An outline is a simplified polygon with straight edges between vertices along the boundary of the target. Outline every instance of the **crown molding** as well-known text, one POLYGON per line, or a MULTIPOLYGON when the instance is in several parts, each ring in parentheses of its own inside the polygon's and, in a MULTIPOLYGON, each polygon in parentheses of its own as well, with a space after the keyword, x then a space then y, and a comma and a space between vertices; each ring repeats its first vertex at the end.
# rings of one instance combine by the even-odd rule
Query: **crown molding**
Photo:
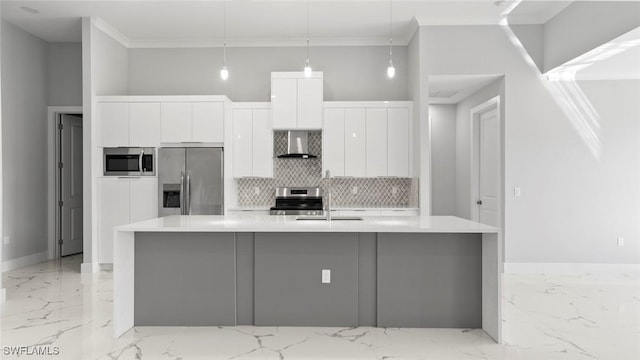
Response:
POLYGON ((96 17, 91 19, 95 27, 107 34, 127 48, 131 48, 130 44, 133 42, 129 38, 120 32, 111 25, 105 21, 100 18, 96 17))

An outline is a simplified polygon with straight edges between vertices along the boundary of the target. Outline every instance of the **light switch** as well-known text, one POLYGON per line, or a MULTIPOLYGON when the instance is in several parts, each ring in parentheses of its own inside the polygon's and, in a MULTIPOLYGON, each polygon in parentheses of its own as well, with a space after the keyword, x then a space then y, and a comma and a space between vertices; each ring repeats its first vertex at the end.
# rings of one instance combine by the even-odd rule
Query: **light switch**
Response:
POLYGON ((322 283, 325 284, 331 283, 331 270, 329 269, 323 269, 322 272, 322 283))
POLYGON ((521 188, 519 187, 515 187, 514 190, 514 197, 520 197, 521 195, 521 188))
POLYGON ((398 187, 397 186, 393 186, 392 189, 392 195, 397 195, 398 191, 398 187))
POLYGON ((622 237, 618 237, 617 240, 617 246, 620 247, 624 246, 624 238, 622 237))
POLYGON ((358 188, 357 186, 353 186, 352 189, 352 194, 355 195, 358 193, 358 188))
POLYGON ((258 187, 254 187, 254 194, 256 195, 260 195, 260 188, 258 187))

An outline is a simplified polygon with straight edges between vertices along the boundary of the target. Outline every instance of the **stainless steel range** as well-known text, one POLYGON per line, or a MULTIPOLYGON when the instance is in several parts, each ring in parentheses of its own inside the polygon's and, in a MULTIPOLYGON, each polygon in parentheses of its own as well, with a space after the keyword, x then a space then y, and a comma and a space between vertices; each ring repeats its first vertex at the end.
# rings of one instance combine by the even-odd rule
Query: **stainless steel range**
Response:
POLYGON ((324 215, 323 208, 322 190, 317 187, 284 187, 280 188, 276 188, 276 205, 270 209, 270 215, 324 215))

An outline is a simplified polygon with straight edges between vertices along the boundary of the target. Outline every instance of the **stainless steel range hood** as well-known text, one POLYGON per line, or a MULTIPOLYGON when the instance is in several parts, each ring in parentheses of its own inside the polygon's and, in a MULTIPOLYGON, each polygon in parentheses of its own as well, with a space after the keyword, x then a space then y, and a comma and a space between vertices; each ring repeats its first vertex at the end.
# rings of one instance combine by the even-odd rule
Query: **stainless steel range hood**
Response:
POLYGON ((287 132, 287 151, 285 154, 281 154, 276 157, 280 158, 317 158, 317 155, 309 154, 308 147, 308 131, 300 130, 291 130, 287 132))

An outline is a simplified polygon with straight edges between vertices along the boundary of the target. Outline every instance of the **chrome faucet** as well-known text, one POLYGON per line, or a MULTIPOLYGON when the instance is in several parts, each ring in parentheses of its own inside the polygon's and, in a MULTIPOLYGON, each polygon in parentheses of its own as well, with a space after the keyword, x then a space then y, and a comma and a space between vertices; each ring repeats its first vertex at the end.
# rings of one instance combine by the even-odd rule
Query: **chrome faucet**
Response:
POLYGON ((330 170, 326 170, 326 177, 327 181, 326 182, 327 188, 326 190, 328 194, 327 196, 327 200, 325 203, 325 207, 326 217, 327 221, 331 222, 331 195, 332 197, 331 190, 331 179, 330 170))

